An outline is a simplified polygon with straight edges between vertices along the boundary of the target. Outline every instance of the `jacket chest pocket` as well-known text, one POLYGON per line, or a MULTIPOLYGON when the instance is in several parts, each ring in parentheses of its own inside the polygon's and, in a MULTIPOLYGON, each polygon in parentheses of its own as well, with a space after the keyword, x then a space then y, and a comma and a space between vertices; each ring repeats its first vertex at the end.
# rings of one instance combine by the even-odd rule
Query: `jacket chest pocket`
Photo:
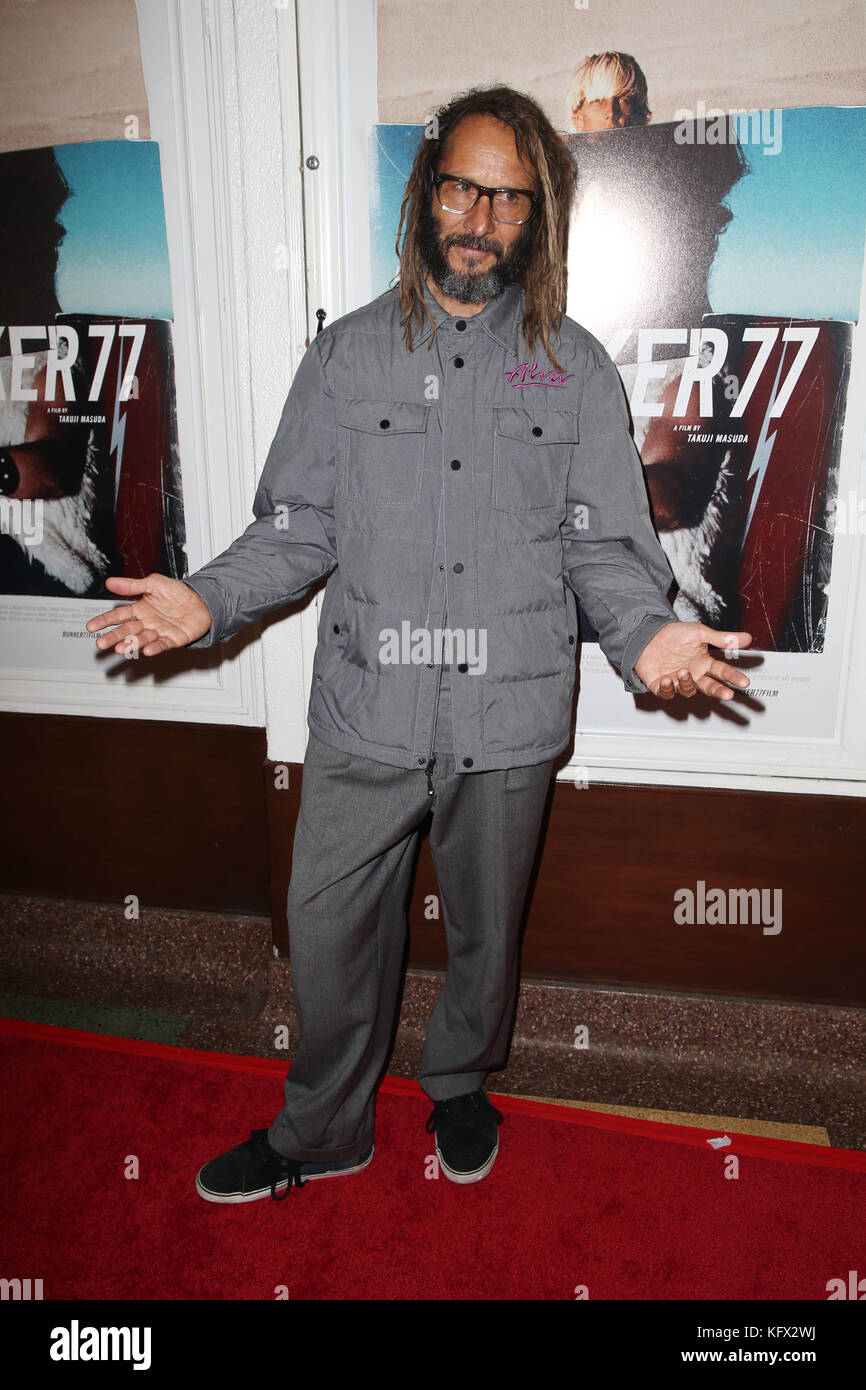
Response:
POLYGON ((337 405, 338 449, 339 466, 337 490, 346 497, 380 506, 407 506, 417 503, 420 496, 424 450, 430 407, 418 403, 363 399, 341 399, 337 405))
POLYGON ((578 442, 578 412, 548 411, 494 406, 493 507, 505 511, 533 511, 565 507, 567 476, 572 447, 578 442))

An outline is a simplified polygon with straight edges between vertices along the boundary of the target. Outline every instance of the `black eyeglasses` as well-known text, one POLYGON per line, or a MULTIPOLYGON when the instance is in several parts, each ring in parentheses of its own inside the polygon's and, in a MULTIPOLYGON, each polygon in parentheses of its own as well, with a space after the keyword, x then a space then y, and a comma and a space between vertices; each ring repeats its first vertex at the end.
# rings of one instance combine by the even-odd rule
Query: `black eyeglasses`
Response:
POLYGON ((454 213, 466 213, 472 209, 482 195, 489 197, 493 219, 507 224, 518 225, 527 222, 535 212, 540 196, 537 192, 520 189, 487 187, 462 178, 445 173, 437 173, 432 176, 440 204, 444 210, 454 213))

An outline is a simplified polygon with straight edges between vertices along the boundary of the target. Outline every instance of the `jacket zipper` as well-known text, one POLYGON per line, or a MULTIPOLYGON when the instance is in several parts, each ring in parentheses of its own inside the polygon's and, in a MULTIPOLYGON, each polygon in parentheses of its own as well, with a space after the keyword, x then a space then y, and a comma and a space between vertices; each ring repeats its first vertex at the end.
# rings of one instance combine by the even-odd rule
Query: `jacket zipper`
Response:
POLYGON ((430 753, 425 768, 425 773, 428 785, 427 792, 428 796, 432 797, 434 793, 432 782, 432 769, 435 764, 436 760, 433 754, 433 744, 435 740, 435 734, 441 688, 441 682, 442 668, 440 662, 439 669, 439 678, 437 684, 437 689, 434 710, 433 726, 431 734, 431 738, 430 753))
MULTIPOLYGON (((433 749, 441 689, 442 666, 440 661, 439 668, 439 675, 434 706, 434 714, 431 733, 430 751, 425 768, 425 774, 427 778, 427 791, 428 797, 432 797, 434 793, 432 782, 432 770, 436 760, 433 754, 433 749)), ((442 518, 442 512, 444 505, 444 483, 443 492, 440 498, 440 509, 437 521, 437 530, 442 518)), ((447 613, 447 598, 443 597, 443 608, 447 613)))

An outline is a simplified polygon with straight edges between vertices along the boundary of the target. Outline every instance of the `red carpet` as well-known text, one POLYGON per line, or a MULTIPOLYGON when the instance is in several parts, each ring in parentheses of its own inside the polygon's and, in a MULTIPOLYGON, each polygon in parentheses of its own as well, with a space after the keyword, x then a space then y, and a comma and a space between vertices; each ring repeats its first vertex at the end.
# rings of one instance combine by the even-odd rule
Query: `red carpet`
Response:
POLYGON ((3 1195, 0 1277, 43 1279, 44 1299, 274 1300, 284 1284, 291 1300, 573 1300, 580 1285, 592 1300, 827 1300, 827 1282, 863 1268, 866 1227, 866 1153, 741 1136, 718 1152, 705 1143, 711 1132, 493 1096, 505 1116, 496 1166, 486 1180, 466 1188, 424 1175, 433 1142, 423 1129, 432 1105, 415 1083, 389 1078, 379 1092, 375 1159, 363 1173, 294 1189, 286 1201, 222 1207, 202 1202, 193 1187, 197 1167, 271 1122, 280 1107, 286 1063, 188 1050, 1 1019, 3 1195), (739 1157, 739 1179, 725 1179, 725 1161, 733 1153, 739 1157), (130 1154, 138 1158, 139 1178, 123 1176, 130 1154))

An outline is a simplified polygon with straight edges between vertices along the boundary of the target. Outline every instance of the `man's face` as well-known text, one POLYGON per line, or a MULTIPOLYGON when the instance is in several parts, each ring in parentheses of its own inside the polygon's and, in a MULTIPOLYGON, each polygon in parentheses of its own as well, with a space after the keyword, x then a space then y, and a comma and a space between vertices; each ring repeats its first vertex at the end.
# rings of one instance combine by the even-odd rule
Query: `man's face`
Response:
MULTIPOLYGON (((419 250, 424 267, 443 294, 461 303, 480 305, 500 294, 506 285, 520 280, 530 260, 534 238, 534 222, 516 225, 495 221, 488 197, 482 195, 467 213, 452 213, 442 208, 434 190, 429 208, 423 212, 419 222, 419 250)), ((465 118, 451 134, 440 155, 437 170, 487 186, 535 190, 539 187, 533 168, 519 160, 511 128, 490 116, 474 116, 465 118)))
POLYGON ((591 131, 628 126, 632 111, 632 102, 627 96, 614 96, 590 101, 584 101, 572 111, 572 126, 575 131, 581 132, 591 131))

